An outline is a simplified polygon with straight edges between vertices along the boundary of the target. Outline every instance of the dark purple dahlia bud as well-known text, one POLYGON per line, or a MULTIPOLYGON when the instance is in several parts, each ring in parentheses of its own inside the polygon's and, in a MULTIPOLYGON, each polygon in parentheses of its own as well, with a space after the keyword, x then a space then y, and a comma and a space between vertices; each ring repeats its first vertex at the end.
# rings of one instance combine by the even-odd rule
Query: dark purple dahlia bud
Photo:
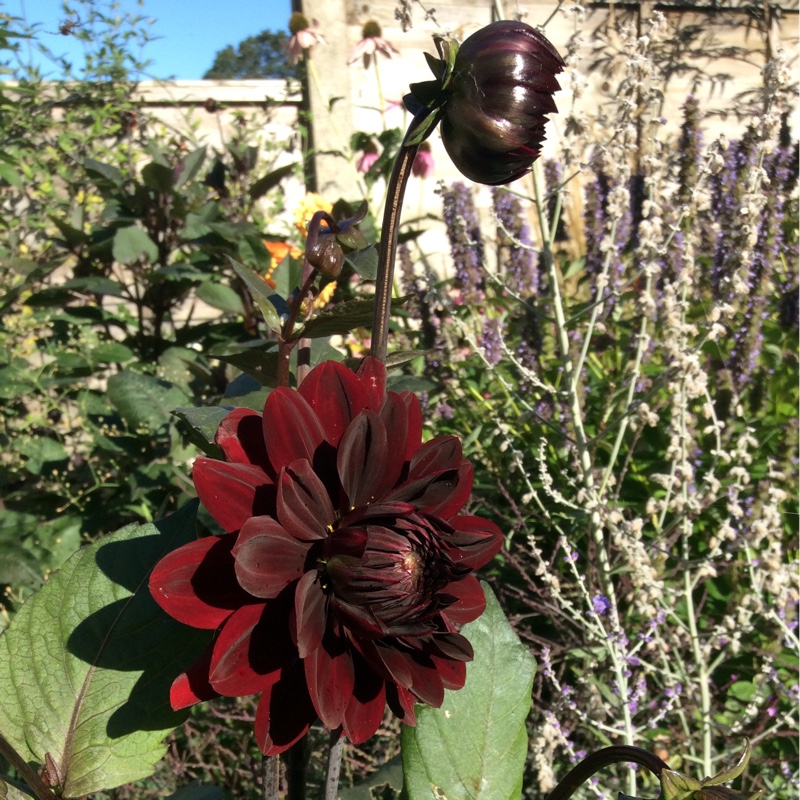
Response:
POLYGON ((561 88, 555 77, 565 66, 561 57, 544 35, 525 23, 505 20, 493 23, 473 34, 462 44, 454 58, 450 47, 438 41, 442 61, 428 59, 440 81, 412 85, 406 104, 414 114, 427 107, 442 123, 442 138, 448 153, 459 170, 467 177, 477 182, 492 185, 508 183, 522 176, 539 155, 545 136, 546 114, 557 111, 552 95, 561 88))

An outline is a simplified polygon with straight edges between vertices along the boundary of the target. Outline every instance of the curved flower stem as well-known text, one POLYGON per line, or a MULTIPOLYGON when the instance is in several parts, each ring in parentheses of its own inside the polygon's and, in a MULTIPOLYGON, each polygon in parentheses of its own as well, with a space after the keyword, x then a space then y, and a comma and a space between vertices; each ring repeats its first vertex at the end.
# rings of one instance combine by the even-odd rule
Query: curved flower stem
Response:
POLYGON ((651 771, 656 777, 660 778, 662 770, 668 769, 668 765, 657 756, 641 748, 627 745, 614 745, 594 752, 578 763, 562 780, 548 797, 547 800, 569 800, 577 789, 579 788, 597 772, 609 765, 620 763, 634 763, 643 766, 651 771))
POLYGON ((47 786, 38 774, 22 757, 4 737, 0 734, 0 752, 17 771, 26 782, 31 789, 38 800, 57 800, 55 793, 47 786))
POLYGON ((327 774, 324 799, 327 800, 336 800, 338 793, 338 787, 344 744, 344 739, 339 728, 331 733, 331 745, 329 753, 327 774))
MULTIPOLYGON (((414 160, 419 148, 418 143, 413 145, 402 145, 395 161, 393 170, 389 180, 381 234, 377 275, 371 349, 371 355, 385 363, 394 268, 402 203, 414 160)), ((427 116, 427 112, 421 112, 412 121, 406 134, 406 141, 422 120, 427 116)))

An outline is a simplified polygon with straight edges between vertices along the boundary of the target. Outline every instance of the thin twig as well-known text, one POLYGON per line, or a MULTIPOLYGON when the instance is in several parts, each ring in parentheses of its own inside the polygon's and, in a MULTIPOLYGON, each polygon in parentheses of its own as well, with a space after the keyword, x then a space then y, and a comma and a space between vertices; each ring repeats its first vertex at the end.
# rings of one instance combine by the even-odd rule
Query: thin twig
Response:
POLYGON ((280 766, 280 760, 279 756, 262 756, 262 762, 263 792, 262 794, 263 800, 279 800, 280 766))
POLYGON ((331 733, 331 746, 329 752, 328 765, 324 800, 336 800, 338 793, 338 788, 342 757, 344 745, 344 738, 337 729, 331 733))

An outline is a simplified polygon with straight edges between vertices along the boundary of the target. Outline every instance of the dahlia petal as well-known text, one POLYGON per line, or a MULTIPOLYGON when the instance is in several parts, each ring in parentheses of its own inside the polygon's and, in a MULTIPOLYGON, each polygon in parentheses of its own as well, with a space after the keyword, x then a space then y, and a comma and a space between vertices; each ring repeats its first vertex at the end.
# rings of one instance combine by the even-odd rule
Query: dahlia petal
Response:
POLYGON ((304 458, 313 464, 319 446, 326 438, 319 419, 312 408, 299 392, 283 387, 273 389, 267 398, 263 416, 264 436, 268 457, 276 473, 297 459, 304 458))
POLYGON ((342 486, 347 496, 351 507, 367 505, 376 498, 384 487, 385 477, 383 471, 387 458, 387 433, 382 419, 374 412, 365 410, 352 421, 343 436, 339 445, 337 457, 337 469, 342 486))
POLYGON ((423 422, 421 406, 417 395, 409 391, 401 392, 399 396, 403 401, 406 406, 408 418, 406 451, 405 458, 408 462, 422 445, 422 434, 423 422))
POLYGON ((355 673, 353 659, 347 641, 328 633, 323 639, 322 645, 309 654, 303 661, 309 695, 319 718, 327 728, 334 729, 342 725, 346 711, 352 697, 355 684, 355 673))
POLYGON ((331 598, 331 607, 337 618, 346 626, 358 635, 365 637, 380 637, 385 635, 385 630, 372 611, 362 605, 355 605, 343 601, 334 594, 331 598))
POLYGON ((303 668, 300 664, 284 668, 278 681, 265 689, 261 696, 255 718, 255 731, 258 745, 263 755, 272 756, 285 752, 302 738, 316 719, 316 714, 307 690, 303 668))
POLYGON ((274 513, 274 484, 261 467, 249 464, 229 463, 202 457, 195 460, 192 476, 197 493, 201 502, 217 522, 229 533, 238 531, 247 519, 253 516, 274 513))
POLYGON ((466 665, 464 662, 441 658, 432 655, 431 657, 438 673, 442 680, 443 687, 447 689, 462 689, 466 680, 466 665))
POLYGON ((352 696, 345 712, 343 723, 344 733, 353 744, 359 744, 368 740, 377 730, 383 718, 386 702, 385 682, 383 678, 372 671, 360 657, 356 656, 354 660, 355 668, 355 684, 352 696))
POLYGON ((408 406, 404 399, 398 394, 392 392, 388 394, 380 413, 386 431, 387 441, 387 458, 382 470, 384 476, 383 493, 393 487, 401 480, 406 478, 404 471, 409 458, 407 454, 409 433, 409 415, 408 406))
POLYGON ((431 657, 445 659, 449 661, 467 662, 474 658, 474 651, 469 641, 463 635, 453 632, 434 635, 427 638, 424 647, 431 657))
POLYGON ((327 623, 327 599, 314 571, 309 571, 300 579, 295 592, 295 608, 297 647, 300 658, 305 658, 312 652, 320 648, 327 623))
POLYGON ((223 451, 226 461, 230 462, 257 465, 264 468, 269 466, 263 434, 262 415, 253 410, 248 408, 235 408, 221 422, 215 436, 215 441, 223 451))
POLYGON ((367 533, 363 529, 346 527, 338 529, 325 540, 324 547, 324 553, 326 557, 337 555, 349 556, 357 559, 361 559, 366 549, 369 539, 367 533))
POLYGON ((448 552, 454 564, 477 569, 490 562, 503 546, 503 534, 496 525, 488 520, 475 516, 457 516, 449 519, 449 523, 454 528, 453 532, 444 534, 444 539, 448 547, 448 552))
POLYGON ((362 361, 356 374, 367 393, 367 408, 375 412, 379 412, 386 397, 386 368, 382 362, 372 357, 366 357, 362 361))
POLYGON ((211 686, 208 679, 210 662, 213 646, 213 642, 203 652, 187 671, 178 676, 173 682, 170 689, 170 704, 173 710, 179 710, 199 702, 209 700, 220 696, 211 686))
POLYGON ((338 362, 327 361, 314 368, 301 383, 298 392, 309 404, 321 421, 327 441, 337 446, 348 425, 367 406, 368 400, 367 393, 362 383, 351 370, 338 362))
MULTIPOLYGON (((376 643, 373 652, 387 671, 395 683, 399 686, 410 688, 412 683, 412 675, 406 654, 400 652, 397 648, 376 643)), ((365 655, 371 655, 370 651, 365 649, 365 655)))
POLYGON ((398 686, 392 683, 386 683, 386 700, 388 705, 396 717, 405 724, 413 727, 416 723, 416 719, 414 709, 415 699, 411 692, 401 686, 398 686))
POLYGON ((302 577, 310 544, 298 540, 271 517, 261 516, 249 519, 243 526, 233 551, 237 579, 242 588, 254 597, 263 598, 275 598, 286 586, 302 577))
POLYGON ((415 453, 411 459, 409 467, 409 479, 417 479, 433 473, 459 468, 463 459, 461 443, 457 436, 443 435, 434 438, 423 444, 415 453))
POLYGON ((441 590, 443 594, 456 596, 457 600, 442 612, 444 617, 453 622, 463 624, 477 619, 485 611, 486 602, 485 595, 477 578, 473 575, 468 575, 462 579, 448 584, 441 590))
POLYGON ((444 686, 442 678, 435 664, 430 656, 420 653, 416 653, 408 655, 412 677, 412 684, 409 688, 412 694, 426 704, 436 708, 440 707, 444 699, 444 686))
POLYGON ((196 628, 213 630, 219 627, 235 609, 254 600, 237 584, 231 550, 236 541, 234 536, 213 537, 209 536, 186 544, 168 553, 156 564, 149 578, 150 593, 158 604, 172 617, 182 623, 196 628))
POLYGON ((271 603, 250 605, 240 609, 227 620, 215 642, 208 674, 210 683, 214 690, 223 696, 236 697, 261 692, 280 678, 280 668, 294 657, 295 651, 288 635, 287 614, 289 607, 287 603, 279 600, 271 603))
POLYGON ((307 460, 301 459, 293 462, 282 470, 278 479, 277 512, 278 519, 287 531, 302 541, 310 541, 326 537, 328 528, 335 520, 335 512, 326 488, 307 460))
POLYGON ((408 502, 427 514, 447 520, 461 509, 469 497, 473 481, 473 469, 467 461, 463 461, 458 469, 450 469, 408 481, 387 494, 383 499, 384 502, 408 502))

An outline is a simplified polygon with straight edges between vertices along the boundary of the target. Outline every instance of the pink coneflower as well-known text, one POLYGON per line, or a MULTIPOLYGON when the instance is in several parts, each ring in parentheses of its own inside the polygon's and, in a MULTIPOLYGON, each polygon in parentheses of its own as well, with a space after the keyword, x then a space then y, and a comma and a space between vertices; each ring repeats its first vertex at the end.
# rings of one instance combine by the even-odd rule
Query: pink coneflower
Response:
POLYGON ((382 30, 378 22, 369 21, 362 27, 362 39, 352 50, 349 63, 353 63, 362 57, 365 69, 369 68, 373 54, 379 53, 389 58, 399 54, 398 50, 390 43, 382 37, 382 30))
POLYGON ((365 144, 363 148, 362 153, 356 164, 356 168, 358 172, 364 174, 368 172, 378 159, 379 155, 376 145, 370 141, 365 144))
POLYGON ((434 160, 431 151, 430 143, 426 141, 421 144, 412 164, 412 174, 417 177, 424 179, 432 176, 434 169, 434 160))
POLYGON ((317 44, 325 42, 325 38, 319 30, 319 24, 315 19, 310 26, 306 17, 298 12, 294 12, 290 18, 289 27, 291 35, 287 47, 290 64, 296 64, 304 53, 308 51, 317 44))

